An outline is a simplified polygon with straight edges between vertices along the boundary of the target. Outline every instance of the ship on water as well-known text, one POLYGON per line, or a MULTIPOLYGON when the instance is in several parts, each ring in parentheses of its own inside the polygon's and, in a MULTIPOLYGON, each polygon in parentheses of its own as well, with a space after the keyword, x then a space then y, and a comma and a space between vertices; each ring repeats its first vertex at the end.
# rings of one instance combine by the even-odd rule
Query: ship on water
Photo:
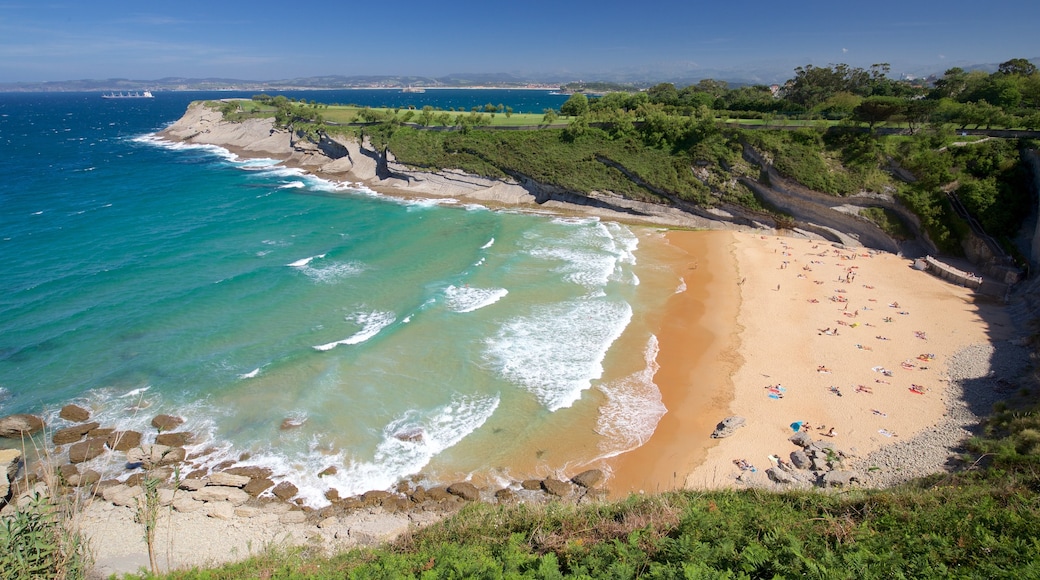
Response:
POLYGON ((108 99, 131 99, 154 98, 153 94, 149 91, 143 91, 145 92, 121 93, 123 92, 115 93, 103 94, 101 98, 108 99))

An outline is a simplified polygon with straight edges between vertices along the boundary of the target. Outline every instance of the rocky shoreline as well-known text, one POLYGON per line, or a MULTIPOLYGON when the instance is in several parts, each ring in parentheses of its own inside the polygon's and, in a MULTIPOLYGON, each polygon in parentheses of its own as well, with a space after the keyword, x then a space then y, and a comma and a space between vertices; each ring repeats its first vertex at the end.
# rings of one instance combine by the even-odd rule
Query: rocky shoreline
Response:
MULTIPOLYGON (((196 438, 191 432, 177 431, 185 419, 170 415, 157 415, 151 420, 152 432, 122 431, 90 420, 92 411, 71 403, 62 408, 54 426, 47 426, 40 417, 22 414, 0 418, 0 436, 16 439, 51 434, 40 459, 25 458, 20 450, 0 450, 0 516, 10 516, 18 508, 27 506, 34 496, 62 496, 78 506, 78 524, 90 541, 96 557, 95 572, 99 577, 134 571, 148 564, 139 521, 152 500, 168 550, 163 568, 221 562, 246 556, 268 545, 318 543, 330 550, 380 543, 444 518, 469 502, 510 503, 581 502, 605 499, 607 492, 598 486, 606 479, 600 470, 588 470, 566 480, 551 478, 517 481, 499 489, 481 489, 466 481, 430 487, 403 480, 392 490, 374 490, 352 497, 340 497, 334 488, 325 493, 331 505, 318 509, 307 507, 297 495, 298 489, 289 481, 274 482, 272 469, 249 465, 247 455, 206 468, 203 462, 213 448, 190 454, 186 447, 196 438), (117 467, 103 474, 84 465, 98 457, 117 467)), ((337 469, 331 466, 318 475, 330 475, 337 469)))

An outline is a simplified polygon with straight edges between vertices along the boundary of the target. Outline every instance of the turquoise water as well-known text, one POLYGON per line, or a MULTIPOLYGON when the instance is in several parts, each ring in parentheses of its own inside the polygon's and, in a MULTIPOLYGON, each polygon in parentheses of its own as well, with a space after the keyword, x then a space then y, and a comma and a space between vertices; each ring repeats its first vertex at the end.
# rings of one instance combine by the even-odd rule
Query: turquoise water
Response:
POLYGON ((67 401, 88 405, 103 424, 143 429, 159 411, 181 415, 201 438, 193 451, 211 450, 199 463, 211 464, 249 452, 248 463, 272 466, 280 479, 294 480, 310 505, 322 505, 329 486, 345 495, 386 488, 411 475, 431 481, 468 476, 501 481, 581 465, 633 448, 648 437, 664 409, 652 380, 655 363, 654 315, 679 282, 637 248, 655 235, 612 223, 492 211, 459 203, 399 200, 314 179, 266 160, 241 160, 218 148, 163 143, 153 133, 178 118, 195 94, 161 94, 149 101, 104 101, 96 95, 0 95, 0 250, 4 272, 0 286, 0 414, 31 412, 49 415, 67 401), (316 474, 331 465, 339 472, 319 479, 316 474))

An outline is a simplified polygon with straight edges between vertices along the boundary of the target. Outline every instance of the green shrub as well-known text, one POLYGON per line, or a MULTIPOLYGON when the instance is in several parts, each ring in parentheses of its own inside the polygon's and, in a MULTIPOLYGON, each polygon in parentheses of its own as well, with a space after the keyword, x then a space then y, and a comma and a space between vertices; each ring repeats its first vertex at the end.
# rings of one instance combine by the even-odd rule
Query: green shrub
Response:
POLYGON ((77 580, 85 577, 86 569, 85 547, 81 538, 75 531, 66 527, 68 514, 63 511, 66 506, 58 505, 48 498, 36 494, 25 507, 19 508, 13 515, 0 520, 0 574, 6 580, 54 579, 65 580, 77 580))

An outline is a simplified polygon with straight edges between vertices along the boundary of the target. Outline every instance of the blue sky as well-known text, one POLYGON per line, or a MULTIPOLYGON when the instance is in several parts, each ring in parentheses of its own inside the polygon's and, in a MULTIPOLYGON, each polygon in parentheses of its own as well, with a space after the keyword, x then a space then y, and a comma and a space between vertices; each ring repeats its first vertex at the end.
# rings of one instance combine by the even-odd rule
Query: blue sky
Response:
POLYGON ((796 65, 843 63, 864 67, 877 62, 891 62, 893 73, 945 70, 950 67, 1040 57, 1040 0, 994 0, 970 3, 965 0, 875 0, 871 2, 667 0, 652 3, 576 0, 505 2, 448 1, 441 2, 351 0, 298 2, 260 0, 252 2, 179 0, 171 2, 104 0, 36 1, 0 0, 0 83, 116 78, 209 77, 266 80, 325 75, 389 74, 435 76, 462 72, 560 73, 590 80, 610 74, 649 71, 663 75, 690 76, 730 71, 790 78, 796 65))

